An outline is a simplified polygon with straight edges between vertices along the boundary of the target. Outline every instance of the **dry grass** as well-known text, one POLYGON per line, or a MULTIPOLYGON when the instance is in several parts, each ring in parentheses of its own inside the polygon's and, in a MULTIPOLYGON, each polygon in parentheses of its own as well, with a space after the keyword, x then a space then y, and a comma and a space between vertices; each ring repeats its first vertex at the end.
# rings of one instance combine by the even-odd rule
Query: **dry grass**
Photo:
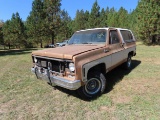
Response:
POLYGON ((94 100, 90 101, 84 101, 80 99, 76 92, 63 89, 59 87, 55 90, 44 81, 38 80, 36 78, 30 71, 32 65, 30 52, 33 50, 0 51, 0 119, 2 120, 13 119, 18 120, 27 119, 41 119, 70 120, 75 119, 82 120, 80 119, 95 120, 105 120, 109 119, 114 120, 122 120, 126 119, 141 120, 147 119, 156 120, 160 120, 160 47, 150 46, 145 46, 141 44, 138 44, 137 49, 137 56, 133 58, 133 69, 129 71, 122 70, 121 68, 117 68, 106 75, 108 82, 108 88, 104 94, 98 98, 94 100))

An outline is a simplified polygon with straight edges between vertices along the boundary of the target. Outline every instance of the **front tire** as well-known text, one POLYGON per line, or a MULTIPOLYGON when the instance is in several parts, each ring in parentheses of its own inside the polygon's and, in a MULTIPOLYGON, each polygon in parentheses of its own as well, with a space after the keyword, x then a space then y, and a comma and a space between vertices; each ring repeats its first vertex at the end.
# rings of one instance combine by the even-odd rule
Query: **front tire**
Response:
POLYGON ((88 79, 84 86, 80 87, 78 90, 79 95, 84 99, 91 99, 96 97, 104 92, 106 85, 106 79, 103 74, 104 73, 96 72, 90 72, 88 76, 88 79))

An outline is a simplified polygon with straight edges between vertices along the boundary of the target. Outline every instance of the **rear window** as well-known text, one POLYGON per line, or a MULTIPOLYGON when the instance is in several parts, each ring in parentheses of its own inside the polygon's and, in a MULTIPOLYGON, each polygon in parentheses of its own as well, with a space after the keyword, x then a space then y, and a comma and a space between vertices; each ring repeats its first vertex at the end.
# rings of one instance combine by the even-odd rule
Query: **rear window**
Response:
POLYGON ((121 33, 124 41, 127 42, 134 42, 133 36, 130 31, 124 30, 120 30, 121 33))

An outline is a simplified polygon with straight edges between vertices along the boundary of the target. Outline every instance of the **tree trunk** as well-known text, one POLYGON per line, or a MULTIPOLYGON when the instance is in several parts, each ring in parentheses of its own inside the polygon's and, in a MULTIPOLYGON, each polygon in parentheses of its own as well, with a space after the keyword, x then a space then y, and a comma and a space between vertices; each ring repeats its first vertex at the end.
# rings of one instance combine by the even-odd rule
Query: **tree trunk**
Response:
POLYGON ((41 48, 43 48, 43 44, 41 39, 41 48))
POLYGON ((160 45, 160 35, 158 35, 157 37, 157 41, 160 45))
POLYGON ((8 43, 8 46, 10 50, 10 43, 8 43))
POLYGON ((54 44, 54 37, 55 37, 53 32, 52 35, 52 44, 54 44))
POLYGON ((152 35, 152 44, 156 42, 156 35, 152 35))

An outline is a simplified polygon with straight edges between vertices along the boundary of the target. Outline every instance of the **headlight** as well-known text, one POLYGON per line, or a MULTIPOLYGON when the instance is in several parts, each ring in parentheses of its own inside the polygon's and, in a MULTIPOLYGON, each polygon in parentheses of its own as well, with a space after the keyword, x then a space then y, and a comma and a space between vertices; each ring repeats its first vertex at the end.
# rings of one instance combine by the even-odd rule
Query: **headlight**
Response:
POLYGON ((34 62, 37 63, 38 59, 37 61, 36 57, 34 57, 34 62))
POLYGON ((69 69, 72 73, 73 71, 74 73, 75 69, 74 63, 69 63, 69 69))

